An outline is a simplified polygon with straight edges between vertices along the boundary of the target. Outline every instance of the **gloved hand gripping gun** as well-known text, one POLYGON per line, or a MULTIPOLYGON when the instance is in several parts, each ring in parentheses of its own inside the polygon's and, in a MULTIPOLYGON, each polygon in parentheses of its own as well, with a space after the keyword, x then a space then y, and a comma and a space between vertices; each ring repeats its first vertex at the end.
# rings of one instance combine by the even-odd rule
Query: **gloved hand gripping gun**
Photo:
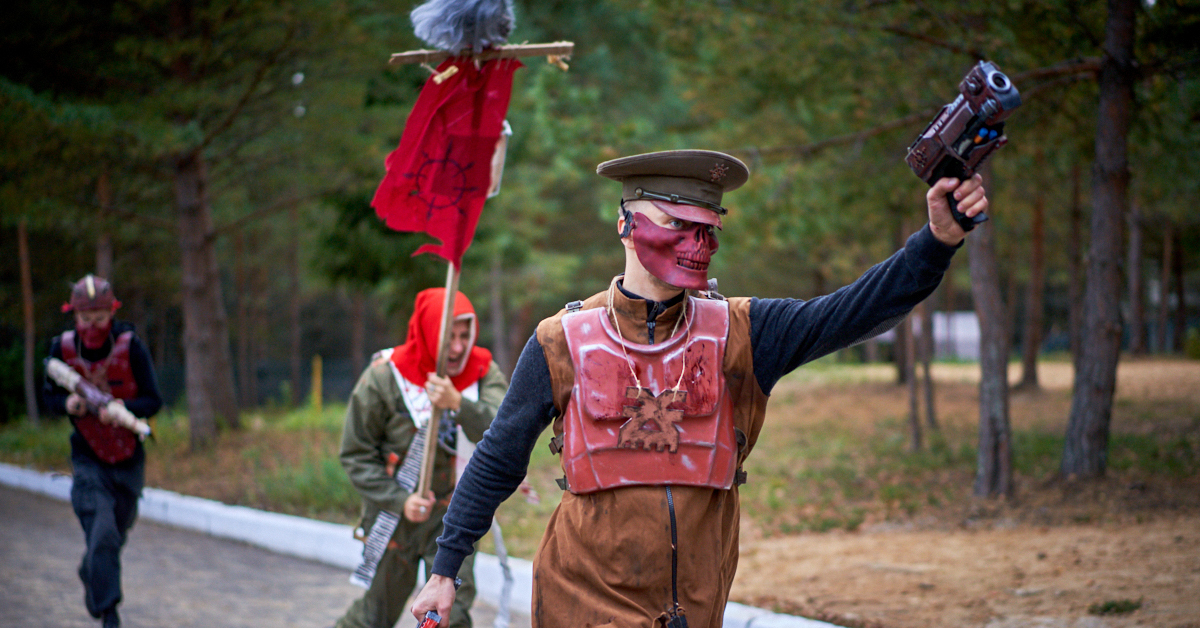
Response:
POLYGON ((142 441, 152 433, 148 423, 136 417, 110 394, 103 392, 64 362, 52 357, 46 360, 46 374, 58 384, 82 398, 89 412, 98 416, 102 407, 120 426, 135 432, 142 441))
MULTIPOLYGON (((1008 142, 1004 132, 1004 121, 1021 103, 1019 92, 1007 77, 992 63, 981 60, 964 78, 959 86, 960 95, 952 102, 944 106, 934 119, 909 148, 906 161, 915 174, 931 186, 943 177, 955 177, 961 180, 971 178, 987 156, 1008 142)), ((989 218, 982 212, 971 219, 957 210, 957 202, 952 195, 947 195, 951 214, 965 232, 980 224, 989 218)))

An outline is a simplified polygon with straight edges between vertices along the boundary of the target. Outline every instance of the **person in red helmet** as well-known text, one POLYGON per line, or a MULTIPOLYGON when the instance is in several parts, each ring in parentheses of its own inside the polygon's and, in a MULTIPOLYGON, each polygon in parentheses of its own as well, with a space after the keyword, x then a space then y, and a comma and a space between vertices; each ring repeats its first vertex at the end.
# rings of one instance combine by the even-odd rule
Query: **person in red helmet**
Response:
MULTIPOLYGON (((475 345, 478 326, 473 306, 463 293, 456 293, 444 377, 436 375, 437 352, 446 290, 432 287, 417 294, 405 344, 379 353, 360 377, 348 401, 339 458, 350 479, 363 498, 364 559, 350 580, 368 589, 337 622, 337 628, 389 628, 395 626, 416 583, 419 562, 424 558, 427 576, 442 528, 441 519, 456 482, 456 457, 466 456, 467 441, 478 441, 489 426, 507 389, 507 379, 486 349, 475 345), (437 420, 437 443, 429 493, 418 495, 417 486, 428 425, 437 420)), ((455 573, 460 579, 459 597, 446 614, 450 626, 465 628, 471 626, 469 611, 474 599, 473 560, 465 560, 455 573)))
MULTIPOLYGON (((117 606, 123 598, 120 580, 120 554, 137 516, 137 505, 144 483, 145 451, 139 435, 117 424, 102 407, 96 415, 88 411, 83 399, 46 378, 42 396, 50 413, 69 415, 75 429, 70 437, 73 474, 71 503, 85 534, 86 550, 77 572, 85 588, 85 606, 91 615, 102 620, 104 628, 114 628, 120 624, 117 606)), ((89 274, 74 284, 63 312, 72 312, 75 326, 52 340, 49 356, 63 361, 102 391, 109 393, 137 417, 151 418, 163 405, 151 356, 130 323, 113 320, 119 305, 109 281, 89 274)))
POLYGON ((628 156, 599 164, 597 174, 622 183, 617 229, 626 266, 606 289, 542 321, 519 358, 508 395, 462 477, 446 515, 432 576, 410 609, 419 620, 428 610, 442 614, 455 600, 452 576, 488 527, 496 508, 519 486, 539 434, 552 426, 551 450, 561 456, 563 498, 548 523, 533 562, 532 623, 535 628, 598 626, 675 628, 720 626, 738 562, 739 486, 749 480, 741 468, 760 434, 770 393, 780 377, 806 363, 879 334, 896 325, 936 288, 965 234, 951 216, 945 195, 954 193, 962 212, 972 217, 988 208, 981 180, 941 179, 925 196, 928 224, 910 237, 904 247, 839 291, 812 299, 722 298, 707 275, 727 214, 722 195, 746 183, 750 171, 736 158, 710 150, 678 150, 628 156))

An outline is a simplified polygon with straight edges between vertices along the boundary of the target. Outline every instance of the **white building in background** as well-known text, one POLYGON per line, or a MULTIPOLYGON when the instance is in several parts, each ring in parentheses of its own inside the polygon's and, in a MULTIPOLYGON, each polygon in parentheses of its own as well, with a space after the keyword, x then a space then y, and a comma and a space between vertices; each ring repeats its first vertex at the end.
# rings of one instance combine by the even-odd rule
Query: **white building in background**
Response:
MULTIPOLYGON (((954 359, 968 361, 977 361, 980 356, 980 339, 981 333, 978 317, 974 311, 957 311, 953 312, 933 312, 933 334, 935 342, 935 359, 954 359)), ((893 329, 877 337, 878 342, 893 343, 896 331, 893 329)), ((919 338, 922 332, 917 318, 911 316, 907 319, 912 326, 915 336, 919 338)))

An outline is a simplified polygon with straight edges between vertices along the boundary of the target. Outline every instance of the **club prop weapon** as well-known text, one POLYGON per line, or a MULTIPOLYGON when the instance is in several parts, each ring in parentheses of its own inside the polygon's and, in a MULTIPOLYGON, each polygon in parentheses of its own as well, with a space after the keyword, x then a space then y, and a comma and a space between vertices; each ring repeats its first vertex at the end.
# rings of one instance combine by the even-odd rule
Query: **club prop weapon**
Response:
POLYGON ((114 419, 118 425, 136 433, 141 441, 153 433, 148 423, 136 417, 110 394, 104 392, 83 377, 66 363, 56 358, 51 357, 46 360, 46 374, 60 386, 76 394, 83 399, 89 413, 99 415, 101 409, 106 410, 108 415, 114 419))

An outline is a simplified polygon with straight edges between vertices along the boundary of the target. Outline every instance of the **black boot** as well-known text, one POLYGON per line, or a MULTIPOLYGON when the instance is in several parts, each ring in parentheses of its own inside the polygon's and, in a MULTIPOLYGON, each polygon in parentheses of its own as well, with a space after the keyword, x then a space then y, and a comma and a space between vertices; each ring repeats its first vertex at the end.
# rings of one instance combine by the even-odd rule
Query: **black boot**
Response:
POLYGON ((119 628, 120 624, 119 616, 117 610, 114 608, 104 612, 102 616, 102 628, 119 628))

